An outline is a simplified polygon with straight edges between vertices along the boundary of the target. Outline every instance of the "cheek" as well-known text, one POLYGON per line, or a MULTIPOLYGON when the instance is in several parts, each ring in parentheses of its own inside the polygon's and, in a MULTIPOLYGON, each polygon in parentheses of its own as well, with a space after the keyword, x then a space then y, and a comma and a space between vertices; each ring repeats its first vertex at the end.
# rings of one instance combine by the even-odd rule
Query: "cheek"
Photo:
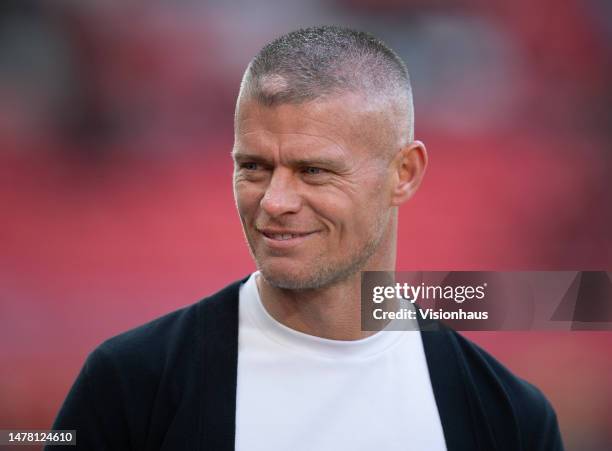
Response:
POLYGON ((357 243, 361 243, 365 240, 373 239, 373 236, 377 234, 382 217, 385 213, 380 195, 380 191, 371 193, 358 193, 361 194, 346 199, 345 202, 336 204, 334 209, 336 222, 340 235, 340 239, 349 246, 353 246, 357 243))
POLYGON ((234 195, 239 214, 243 217, 253 215, 257 210, 262 194, 260 190, 249 184, 242 182, 236 182, 234 185, 234 195))
POLYGON ((320 222, 324 223, 330 232, 332 237, 341 242, 346 243, 356 241, 359 235, 363 235, 368 229, 367 221, 368 215, 364 213, 364 208, 357 197, 338 192, 326 193, 319 191, 316 195, 310 196, 307 203, 320 222))

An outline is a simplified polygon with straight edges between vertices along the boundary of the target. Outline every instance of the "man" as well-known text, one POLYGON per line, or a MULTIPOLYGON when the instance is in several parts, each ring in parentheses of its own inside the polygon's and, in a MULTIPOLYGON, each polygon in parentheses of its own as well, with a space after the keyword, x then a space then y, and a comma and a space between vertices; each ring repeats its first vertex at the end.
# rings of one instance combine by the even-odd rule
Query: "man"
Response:
POLYGON ((77 429, 77 444, 83 449, 181 450, 185 449, 238 450, 562 450, 556 416, 547 401, 537 389, 516 377, 478 347, 447 328, 436 332, 363 332, 360 326, 360 272, 395 270, 398 208, 417 191, 427 164, 426 147, 414 139, 411 86, 405 66, 393 52, 371 35, 337 27, 316 27, 287 34, 264 47, 248 66, 241 86, 235 114, 234 193, 244 233, 259 271, 198 303, 106 341, 91 354, 58 415, 54 429, 77 429))

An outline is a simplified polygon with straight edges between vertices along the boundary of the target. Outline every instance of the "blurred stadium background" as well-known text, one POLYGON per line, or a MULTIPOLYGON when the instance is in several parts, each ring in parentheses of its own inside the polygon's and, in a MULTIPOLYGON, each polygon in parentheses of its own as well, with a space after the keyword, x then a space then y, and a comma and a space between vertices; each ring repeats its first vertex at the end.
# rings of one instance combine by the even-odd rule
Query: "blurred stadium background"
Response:
MULTIPOLYGON (((414 200, 402 210, 398 269, 581 270, 611 269, 611 198, 612 3, 605 0, 366 0, 270 1, 0 0, 0 428, 48 428, 88 352, 106 338, 203 297, 253 269, 234 209, 231 187, 232 114, 241 74, 252 55, 268 40, 300 26, 336 23, 370 31, 385 40, 406 60, 412 76, 416 108, 416 136, 427 144, 431 160, 424 186, 414 200)), ((556 407, 568 450, 603 451, 612 448, 612 333, 506 333, 467 333, 520 375, 540 386, 556 407)))

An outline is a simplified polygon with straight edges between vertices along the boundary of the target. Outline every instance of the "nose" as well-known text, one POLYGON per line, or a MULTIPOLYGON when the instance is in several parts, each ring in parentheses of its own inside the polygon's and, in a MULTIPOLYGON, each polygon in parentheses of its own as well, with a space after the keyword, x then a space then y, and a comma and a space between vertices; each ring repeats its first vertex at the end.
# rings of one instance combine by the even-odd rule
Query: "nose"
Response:
POLYGON ((301 207, 302 200, 296 186, 297 180, 295 180, 290 170, 283 168, 276 168, 273 172, 268 185, 260 203, 262 209, 271 217, 279 217, 285 214, 293 213, 297 213, 301 207))

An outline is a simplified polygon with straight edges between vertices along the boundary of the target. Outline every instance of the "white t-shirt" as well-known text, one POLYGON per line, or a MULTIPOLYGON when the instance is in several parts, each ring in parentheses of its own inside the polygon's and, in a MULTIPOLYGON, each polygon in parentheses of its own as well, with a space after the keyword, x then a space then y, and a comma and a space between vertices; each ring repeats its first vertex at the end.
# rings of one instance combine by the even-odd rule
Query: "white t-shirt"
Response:
POLYGON ((319 451, 400 450, 437 451, 446 450, 443 432, 431 384, 420 333, 416 331, 382 331, 363 339, 351 341, 325 339, 296 331, 278 322, 265 310, 259 295, 254 273, 239 290, 239 338, 236 423, 236 451, 319 451))

